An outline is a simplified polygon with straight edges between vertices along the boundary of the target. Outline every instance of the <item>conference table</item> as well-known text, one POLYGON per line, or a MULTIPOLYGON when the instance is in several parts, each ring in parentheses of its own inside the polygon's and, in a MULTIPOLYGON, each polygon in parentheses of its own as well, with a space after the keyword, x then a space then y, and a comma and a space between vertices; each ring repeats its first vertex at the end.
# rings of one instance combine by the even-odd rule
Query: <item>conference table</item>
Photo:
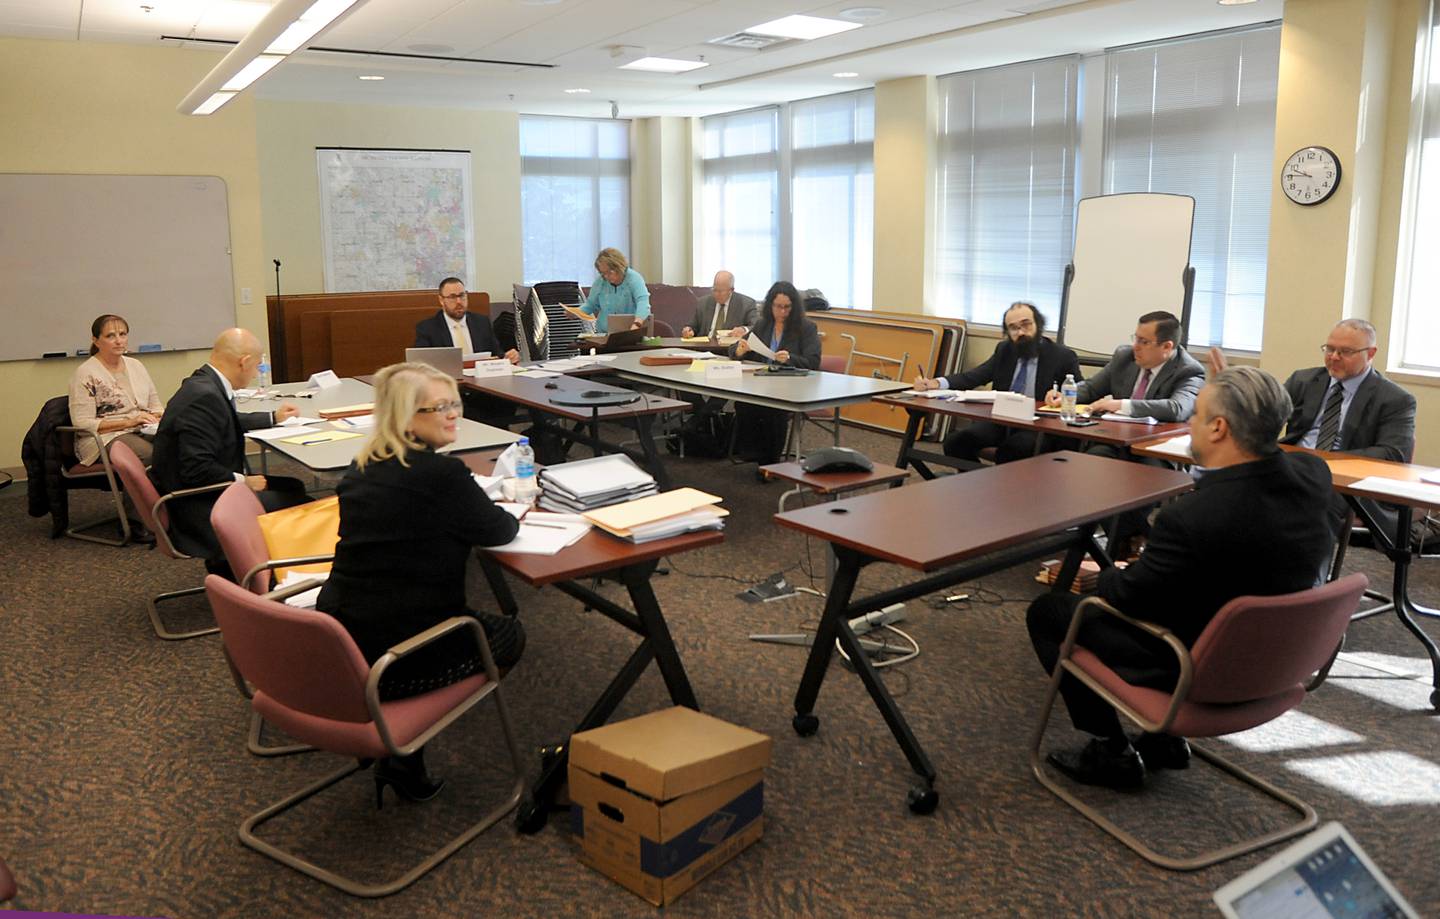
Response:
MULTIPOLYGON (((1429 700, 1432 708, 1440 712, 1440 649, 1432 638, 1419 627, 1415 617, 1440 618, 1440 611, 1419 604, 1411 596, 1409 584, 1410 567, 1413 563, 1411 528, 1414 512, 1440 511, 1440 485, 1427 484, 1423 477, 1440 475, 1440 469, 1408 463, 1401 463, 1340 452, 1318 451, 1291 445, 1281 445, 1281 449, 1291 452, 1307 452, 1321 457, 1330 469, 1333 489, 1342 496, 1370 531, 1374 545, 1393 565, 1391 602, 1399 620, 1424 648, 1432 668, 1432 690, 1429 700), (1393 530, 1376 517, 1371 502, 1379 502, 1395 508, 1397 515, 1393 530), (1363 484, 1365 480, 1378 478, 1417 487, 1407 494, 1363 484)), ((1132 446, 1132 453, 1184 463, 1171 442, 1172 438, 1159 438, 1132 446)), ((1385 610, 1381 608, 1357 613, 1359 619, 1385 610)))
POLYGON ((955 467, 968 464, 937 452, 924 450, 916 445, 926 418, 951 418, 969 421, 988 421, 1004 426, 1037 433, 1036 453, 1042 452, 1045 436, 1074 439, 1113 446, 1124 452, 1132 445, 1187 431, 1189 425, 1184 422, 1147 423, 1097 420, 1097 424, 1077 427, 1068 425, 1055 414, 1039 411, 1034 419, 1018 419, 993 416, 991 402, 962 402, 916 396, 886 395, 876 398, 876 402, 905 409, 909 416, 895 465, 901 468, 911 466, 927 480, 937 477, 928 464, 937 464, 955 467))
POLYGON ((580 335, 576 339, 576 347, 582 352, 592 349, 599 353, 620 353, 652 351, 667 348, 683 348, 725 355, 736 340, 725 335, 713 342, 707 338, 691 340, 678 337, 653 337, 629 344, 617 345, 606 344, 607 335, 580 335))
POLYGON ((1171 469, 1069 451, 1060 451, 877 493, 775 514, 775 523, 831 543, 837 564, 794 702, 793 729, 802 736, 814 735, 820 724, 813 710, 837 640, 921 782, 910 790, 907 800, 912 813, 929 814, 937 806, 936 770, 863 650, 848 621, 869 611, 910 600, 1026 562, 1066 553, 1052 590, 1068 591, 1086 553, 1105 566, 1111 562, 1094 537, 1098 523, 1114 515, 1180 495, 1194 487, 1190 475, 1171 469), (916 582, 857 599, 853 596, 860 569, 877 562, 896 564, 926 574, 916 582))
MULTIPOLYGON (((649 579, 663 557, 719 544, 725 538, 722 530, 700 531, 635 545, 594 528, 586 536, 553 556, 480 551, 481 567, 503 612, 513 616, 519 609, 501 572, 508 572, 533 587, 551 586, 641 637, 637 646, 576 725, 572 734, 605 724, 652 661, 657 666, 673 704, 699 710, 698 702, 649 579), (630 609, 601 594, 585 582, 594 579, 615 580, 624 586, 630 598, 630 609)), ((557 792, 567 779, 569 738, 542 751, 541 771, 516 814, 516 826, 522 833, 536 833, 545 826, 557 792)), ((467 454, 461 458, 475 473, 491 474, 498 451, 467 454)))

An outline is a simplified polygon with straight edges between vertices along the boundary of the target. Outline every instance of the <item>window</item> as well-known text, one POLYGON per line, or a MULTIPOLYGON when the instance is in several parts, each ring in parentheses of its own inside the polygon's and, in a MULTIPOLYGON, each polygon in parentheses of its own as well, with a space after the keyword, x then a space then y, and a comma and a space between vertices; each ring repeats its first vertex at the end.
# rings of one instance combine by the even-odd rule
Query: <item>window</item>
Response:
POLYGON ((1197 201, 1190 262, 1197 274, 1188 329, 1191 348, 1217 344, 1229 349, 1259 351, 1262 335, 1280 36, 1278 25, 1116 50, 1107 55, 1104 193, 1163 192, 1191 195, 1197 201))
POLYGON ((759 299, 777 279, 792 280, 800 289, 819 288, 833 307, 871 308, 873 249, 873 173, 874 95, 872 89, 703 119, 703 211, 699 219, 702 255, 695 282, 708 285, 717 269, 733 271, 738 289, 759 299))
POLYGON ((939 314, 999 326, 1005 309, 1016 300, 1030 300, 1057 318, 1065 270, 1073 251, 1077 117, 1078 57, 1065 57, 953 75, 939 79, 940 108, 937 195, 936 307, 939 314))
POLYGON ((1435 306, 1440 299, 1440 266, 1433 254, 1440 250, 1440 68, 1436 61, 1440 51, 1440 4, 1432 4, 1422 23, 1422 33, 1417 44, 1415 108, 1413 118, 1396 287, 1392 315, 1391 368, 1424 373, 1440 373, 1440 310, 1435 306))
POLYGON ((628 254, 630 238, 629 121, 522 116, 520 122, 522 225, 522 271, 524 283, 551 280, 574 280, 586 286, 595 278, 594 258, 602 248, 615 247, 628 254))

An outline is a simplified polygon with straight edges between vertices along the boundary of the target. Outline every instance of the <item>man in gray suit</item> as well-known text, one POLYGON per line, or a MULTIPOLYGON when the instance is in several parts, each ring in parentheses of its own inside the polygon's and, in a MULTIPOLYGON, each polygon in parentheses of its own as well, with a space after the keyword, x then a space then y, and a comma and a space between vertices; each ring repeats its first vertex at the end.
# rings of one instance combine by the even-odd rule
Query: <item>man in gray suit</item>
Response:
POLYGON ((755 323, 758 315, 758 308, 755 300, 734 290, 734 278, 732 272, 721 270, 715 274, 711 293, 700 300, 691 323, 682 329, 682 337, 718 335, 727 331, 735 337, 743 337, 755 323))

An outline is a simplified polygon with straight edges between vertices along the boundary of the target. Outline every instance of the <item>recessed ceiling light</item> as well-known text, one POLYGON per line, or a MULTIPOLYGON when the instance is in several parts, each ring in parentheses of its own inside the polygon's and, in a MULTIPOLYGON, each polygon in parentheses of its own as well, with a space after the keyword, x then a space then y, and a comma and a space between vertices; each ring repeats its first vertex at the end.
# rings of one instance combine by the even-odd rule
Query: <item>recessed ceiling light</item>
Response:
POLYGON ((884 17, 887 13, 884 8, 869 6, 860 6, 842 10, 838 15, 844 19, 857 22, 864 22, 876 20, 884 17))
POLYGON ((587 88, 569 88, 564 90, 565 93, 570 94, 589 94, 591 91, 587 88))
POLYGON ((833 77, 845 79, 846 78, 855 78, 859 76, 858 72, 844 71, 846 72, 837 72, 832 74, 833 77))
POLYGON ((382 81, 386 78, 382 75, 359 75, 358 79, 362 81, 382 81))
POLYGON ((708 66, 707 62, 664 58, 660 57, 645 57, 624 65, 619 68, 651 72, 670 73, 681 73, 708 66))
POLYGON ((457 48, 446 44, 426 43, 418 43, 407 46, 409 50, 420 54, 441 55, 452 54, 457 48))
POLYGON ((746 28, 745 32, 779 36, 792 39, 811 40, 851 30, 861 26, 857 23, 796 14, 746 28))

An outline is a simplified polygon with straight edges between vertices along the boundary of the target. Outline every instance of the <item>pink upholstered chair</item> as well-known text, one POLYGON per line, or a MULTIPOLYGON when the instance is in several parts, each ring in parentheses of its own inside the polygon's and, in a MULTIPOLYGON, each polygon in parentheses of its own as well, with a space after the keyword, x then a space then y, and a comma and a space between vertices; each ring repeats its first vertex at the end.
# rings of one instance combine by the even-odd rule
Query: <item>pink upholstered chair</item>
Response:
MULTIPOLYGON (((829 430, 837 442, 840 423, 838 409, 817 409, 792 415, 790 434, 787 438, 787 447, 792 437, 794 442, 794 454, 797 458, 804 455, 801 440, 806 421, 824 430, 829 430)), ((819 368, 821 372, 841 374, 848 374, 853 354, 844 356, 838 355, 821 355, 819 368)))
POLYGON ((307 875, 358 897, 380 897, 395 893, 415 881, 517 807, 523 790, 522 760, 500 690, 500 680, 479 620, 457 615, 393 647, 372 666, 368 666, 352 638, 338 621, 325 613, 291 608, 268 595, 260 597, 218 576, 209 575, 204 585, 235 669, 254 689, 252 705, 264 718, 298 740, 358 760, 245 820, 239 831, 243 844, 307 875), (495 701, 515 777, 505 800, 396 880, 373 884, 341 876, 259 838, 254 832, 260 825, 370 765, 377 757, 410 755, 463 714, 488 696, 495 701), (379 700, 378 687, 384 671, 394 662, 448 634, 470 628, 482 654, 484 673, 419 696, 388 702, 379 700))
MULTIPOLYGON (((174 491, 162 496, 151 481, 145 468, 133 451, 118 439, 109 445, 109 460, 122 482, 144 524, 155 534, 157 546, 167 555, 176 560, 187 560, 192 558, 175 547, 168 534, 169 515, 164 505, 175 498, 223 490, 234 481, 174 491)), ((219 629, 212 627, 184 632, 171 632, 164 625, 159 615, 158 604, 166 600, 199 594, 205 588, 197 587, 163 593, 147 600, 150 619, 157 636, 167 640, 182 640, 216 633, 219 629)))
POLYGON ((1039 750, 1064 673, 1082 681, 1145 731, 1188 737, 1214 737, 1255 728, 1296 707, 1303 699, 1313 675, 1329 662, 1369 581, 1362 574, 1354 574, 1315 588, 1286 595, 1237 597, 1222 607, 1189 650, 1168 630, 1124 615, 1097 597, 1087 597, 1077 608, 1052 677, 1030 748, 1030 766, 1041 784, 1147 861, 1172 870, 1196 870, 1299 835, 1318 824, 1316 811, 1304 802, 1215 753, 1194 745, 1195 754, 1301 814, 1301 820, 1286 827, 1188 858, 1176 858, 1159 853, 1071 793, 1046 771, 1039 750), (1130 685, 1075 639, 1083 619, 1093 613, 1105 613, 1164 641, 1175 653, 1180 665, 1180 679, 1172 692, 1130 685))
MULTIPOLYGON (((211 523, 232 572, 238 575, 238 583, 258 595, 270 591, 272 582, 272 572, 275 568, 333 560, 333 555, 271 560, 258 519, 266 511, 255 493, 243 483, 233 482, 221 494, 211 511, 211 523)), ((315 747, 305 744, 265 745, 262 739, 264 720, 253 709, 246 748, 254 755, 268 757, 313 751, 315 747)), ((238 690, 245 699, 252 699, 252 690, 238 674, 226 647, 225 654, 238 690)))

